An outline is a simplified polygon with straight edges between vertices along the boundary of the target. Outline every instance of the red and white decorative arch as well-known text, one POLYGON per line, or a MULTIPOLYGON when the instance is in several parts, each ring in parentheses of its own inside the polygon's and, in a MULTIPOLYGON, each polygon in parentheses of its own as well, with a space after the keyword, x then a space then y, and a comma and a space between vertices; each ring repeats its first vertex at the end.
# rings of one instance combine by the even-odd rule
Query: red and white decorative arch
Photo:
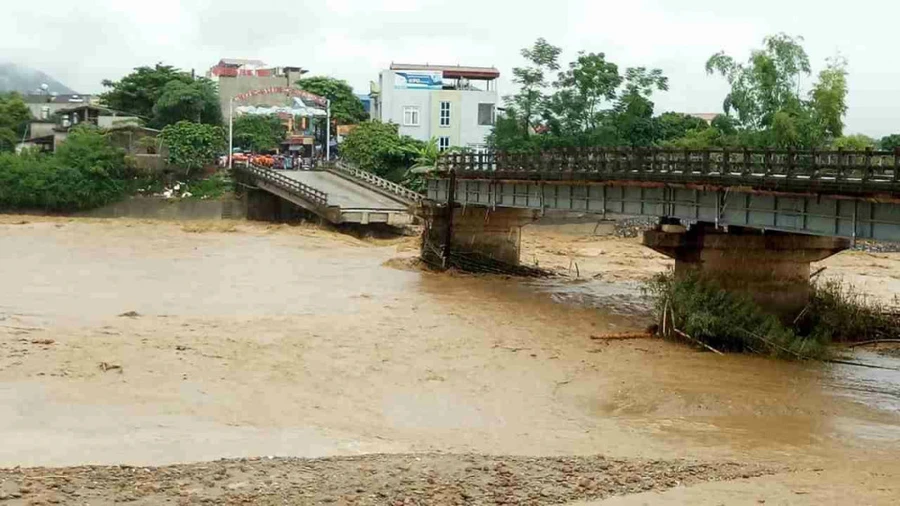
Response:
POLYGON ((316 104, 324 108, 327 106, 327 98, 302 90, 290 87, 269 87, 253 90, 239 94, 232 98, 232 101, 244 101, 255 96, 279 94, 283 94, 289 97, 296 97, 316 104))

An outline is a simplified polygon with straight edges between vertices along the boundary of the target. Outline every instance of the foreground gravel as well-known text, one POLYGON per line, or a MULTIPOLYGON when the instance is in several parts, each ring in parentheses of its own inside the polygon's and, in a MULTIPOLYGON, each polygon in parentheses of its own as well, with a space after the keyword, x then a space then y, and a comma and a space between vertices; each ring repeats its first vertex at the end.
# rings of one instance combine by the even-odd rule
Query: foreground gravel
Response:
POLYGON ((615 460, 597 456, 588 457, 536 458, 472 455, 425 454, 421 455, 377 455, 314 459, 290 459, 272 458, 225 460, 205 463, 159 467, 89 466, 66 468, 0 469, 0 502, 3 506, 25 504, 228 504, 359 504, 417 505, 432 504, 553 504, 664 489, 703 482, 761 476, 774 471, 762 467, 730 463, 699 463, 684 461, 615 460))

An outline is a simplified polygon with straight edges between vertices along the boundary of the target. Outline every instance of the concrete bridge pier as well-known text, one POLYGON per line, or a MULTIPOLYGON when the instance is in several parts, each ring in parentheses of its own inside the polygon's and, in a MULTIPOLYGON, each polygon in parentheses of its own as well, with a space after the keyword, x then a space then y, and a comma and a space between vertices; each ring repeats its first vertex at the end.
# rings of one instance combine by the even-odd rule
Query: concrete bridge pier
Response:
POLYGON ((454 207, 451 220, 446 207, 424 206, 423 211, 426 223, 422 244, 422 258, 433 265, 442 265, 448 234, 450 238, 450 247, 453 252, 475 253, 506 264, 519 265, 521 241, 521 227, 536 220, 537 212, 532 210, 514 208, 454 207))
POLYGON ((823 260, 850 247, 850 241, 843 238, 816 236, 731 227, 725 232, 710 224, 698 223, 688 229, 674 224, 664 224, 657 230, 645 231, 643 244, 676 260, 675 276, 697 273, 718 283, 724 289, 748 294, 762 307, 783 319, 792 321, 809 302, 810 263, 823 260))

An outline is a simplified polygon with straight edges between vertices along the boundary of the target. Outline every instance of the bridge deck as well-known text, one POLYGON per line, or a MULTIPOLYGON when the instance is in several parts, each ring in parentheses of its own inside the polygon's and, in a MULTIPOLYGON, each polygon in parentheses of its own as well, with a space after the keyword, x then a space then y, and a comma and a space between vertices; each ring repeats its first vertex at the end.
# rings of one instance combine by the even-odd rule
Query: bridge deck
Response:
POLYGON ((327 194, 327 206, 339 206, 342 211, 355 210, 370 210, 407 211, 408 205, 398 200, 393 199, 383 194, 352 182, 333 173, 322 171, 278 171, 285 176, 327 194))

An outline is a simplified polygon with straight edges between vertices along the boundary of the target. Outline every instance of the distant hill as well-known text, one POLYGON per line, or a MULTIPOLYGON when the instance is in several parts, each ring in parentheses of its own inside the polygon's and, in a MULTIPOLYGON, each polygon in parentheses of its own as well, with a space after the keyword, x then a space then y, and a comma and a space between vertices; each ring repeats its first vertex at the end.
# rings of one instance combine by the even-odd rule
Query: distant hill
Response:
POLYGON ((76 92, 66 86, 43 72, 11 63, 6 63, 0 62, 0 92, 16 91, 25 94, 33 93, 40 88, 41 84, 47 84, 51 93, 64 94, 74 94, 76 92))

